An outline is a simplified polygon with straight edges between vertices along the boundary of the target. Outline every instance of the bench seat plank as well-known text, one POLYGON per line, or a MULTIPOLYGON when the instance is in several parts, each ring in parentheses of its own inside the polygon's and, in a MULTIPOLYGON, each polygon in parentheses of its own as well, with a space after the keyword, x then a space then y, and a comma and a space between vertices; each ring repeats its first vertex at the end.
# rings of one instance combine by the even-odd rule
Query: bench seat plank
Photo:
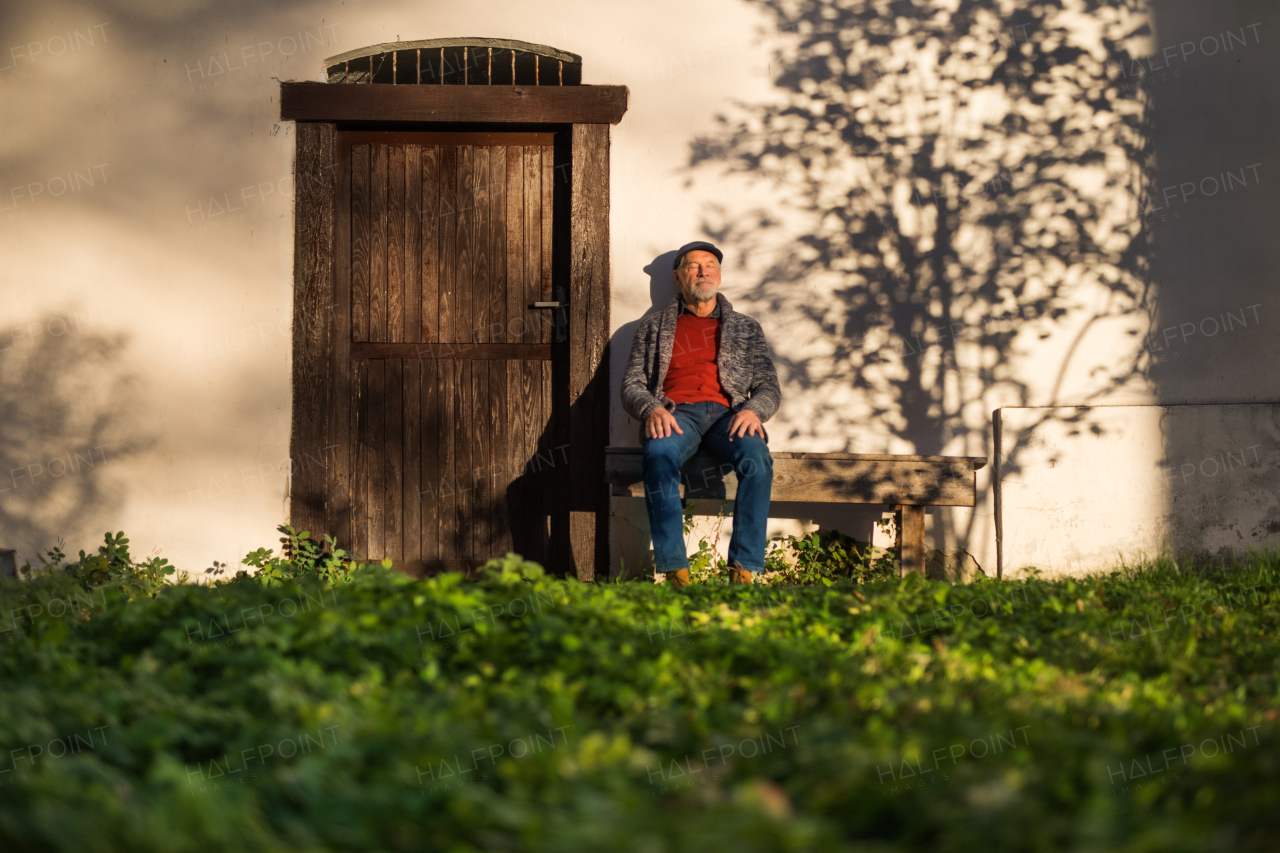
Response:
MULTIPOLYGON (((986 457, 963 457, 794 452, 774 452, 773 501, 823 502, 923 506, 974 506, 976 502, 975 472, 987 464, 986 457)), ((682 490, 688 498, 731 499, 736 493, 736 477, 730 468, 705 455, 697 455, 685 466, 682 490)), ((644 497, 641 448, 611 447, 606 450, 606 472, 614 496, 644 497)))

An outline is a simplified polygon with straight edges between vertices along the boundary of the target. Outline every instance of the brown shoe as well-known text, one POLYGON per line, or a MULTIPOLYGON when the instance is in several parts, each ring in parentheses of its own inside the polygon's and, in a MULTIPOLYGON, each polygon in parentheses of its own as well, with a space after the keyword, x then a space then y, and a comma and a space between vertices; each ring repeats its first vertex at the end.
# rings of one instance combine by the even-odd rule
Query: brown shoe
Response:
POLYGON ((676 571, 666 573, 666 583, 670 585, 675 589, 680 589, 690 583, 689 569, 681 569, 676 571))
POLYGON ((734 583, 755 584, 754 573, 748 570, 733 567, 730 571, 731 581, 734 583))

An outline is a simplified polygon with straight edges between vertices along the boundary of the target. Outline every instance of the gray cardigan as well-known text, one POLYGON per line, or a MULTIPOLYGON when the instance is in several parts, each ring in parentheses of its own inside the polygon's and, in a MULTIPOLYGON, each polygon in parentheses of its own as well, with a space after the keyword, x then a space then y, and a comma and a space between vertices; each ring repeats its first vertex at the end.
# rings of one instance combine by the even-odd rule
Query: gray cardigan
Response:
MULTIPOLYGON (((720 313, 719 344, 716 360, 722 391, 730 401, 732 410, 750 409, 764 422, 778 410, 781 400, 780 386, 763 331, 755 320, 735 311, 723 294, 716 294, 720 313)), ((663 311, 645 316, 638 325, 621 386, 621 399, 625 412, 643 422, 659 404, 673 412, 676 403, 661 394, 671 360, 677 322, 681 308, 681 297, 677 294, 663 311)))

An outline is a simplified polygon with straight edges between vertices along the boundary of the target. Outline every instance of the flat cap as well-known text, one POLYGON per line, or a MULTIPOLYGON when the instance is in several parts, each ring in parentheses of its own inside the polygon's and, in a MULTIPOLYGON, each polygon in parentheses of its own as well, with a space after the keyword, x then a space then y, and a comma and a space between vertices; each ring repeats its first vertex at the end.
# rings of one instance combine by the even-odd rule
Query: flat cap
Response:
POLYGON ((696 241, 685 244, 678 250, 673 262, 673 269, 678 269, 684 256, 691 251, 700 250, 709 252, 715 256, 718 262, 723 262, 723 254, 716 246, 708 242, 702 241, 696 241))

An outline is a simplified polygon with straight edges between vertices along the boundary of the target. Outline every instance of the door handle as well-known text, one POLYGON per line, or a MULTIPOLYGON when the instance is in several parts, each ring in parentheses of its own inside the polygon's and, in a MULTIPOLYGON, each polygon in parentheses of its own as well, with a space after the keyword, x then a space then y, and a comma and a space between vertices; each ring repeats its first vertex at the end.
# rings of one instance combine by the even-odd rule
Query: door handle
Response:
POLYGON ((544 302, 535 302, 530 304, 529 307, 535 309, 555 309, 565 307, 560 301, 546 301, 544 302))

